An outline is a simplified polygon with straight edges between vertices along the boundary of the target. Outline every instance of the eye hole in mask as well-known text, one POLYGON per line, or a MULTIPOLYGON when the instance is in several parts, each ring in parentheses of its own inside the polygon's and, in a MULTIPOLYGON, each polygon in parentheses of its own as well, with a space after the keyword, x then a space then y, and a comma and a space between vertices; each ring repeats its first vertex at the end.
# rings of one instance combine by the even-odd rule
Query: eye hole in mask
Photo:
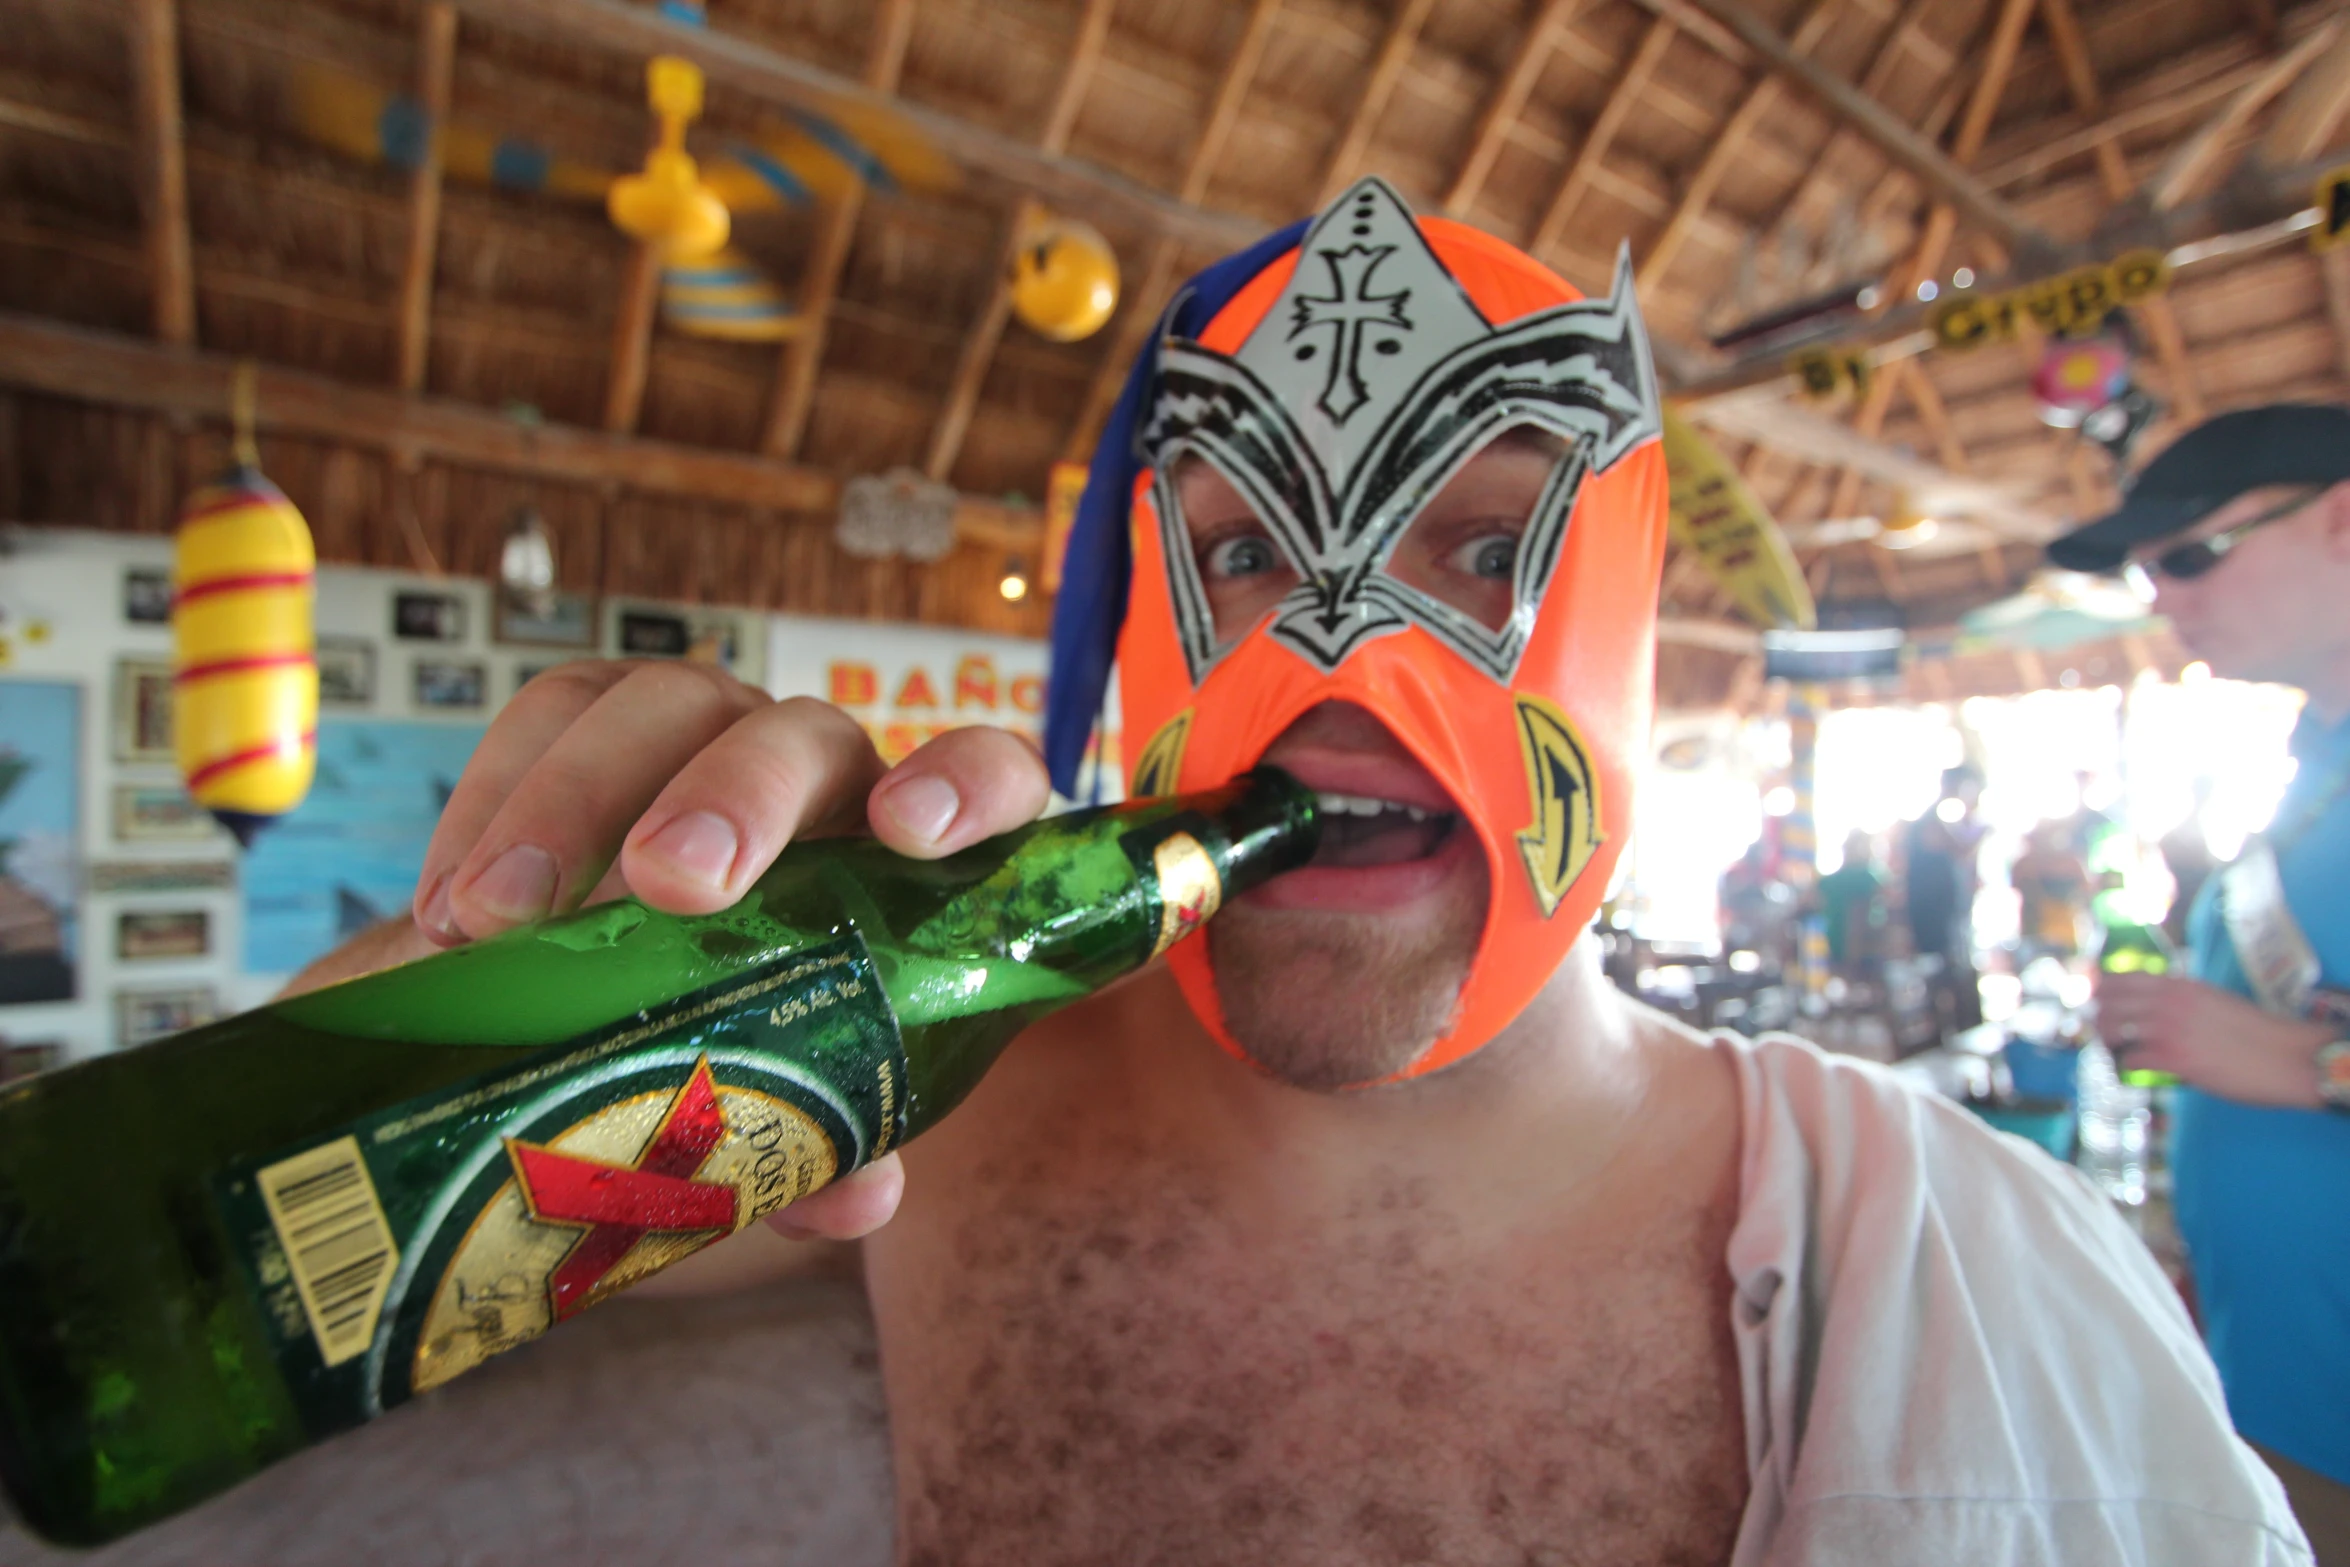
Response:
MULTIPOLYGON (((1522 540, 1546 484, 1567 454, 1566 443, 1548 432, 1521 425, 1501 432, 1424 504, 1394 546, 1381 570, 1399 582, 1465 614, 1490 631, 1501 632, 1516 612, 1515 591, 1522 540)), ((1235 487, 1203 458, 1186 455, 1176 468, 1176 491, 1219 647, 1229 647, 1260 625, 1301 580, 1297 567, 1235 487)))

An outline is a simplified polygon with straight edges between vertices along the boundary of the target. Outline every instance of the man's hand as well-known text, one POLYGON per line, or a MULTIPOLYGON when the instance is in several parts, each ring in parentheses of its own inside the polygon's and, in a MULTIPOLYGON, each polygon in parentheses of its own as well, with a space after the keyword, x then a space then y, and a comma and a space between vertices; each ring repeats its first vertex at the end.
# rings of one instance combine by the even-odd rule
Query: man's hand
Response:
POLYGON ((2200 1089, 2244 1104, 2315 1109, 2323 1105, 2316 1087, 2315 1052, 2338 1033, 2331 1025, 2276 1017, 2233 993, 2191 979, 2146 975, 2101 975, 2097 990, 2098 1031, 2123 1068, 2165 1071, 2200 1089))
MULTIPOLYGON (((864 730, 838 709, 806 697, 778 701, 716 669, 694 663, 580 662, 557 666, 528 682, 491 725, 451 796, 426 853, 406 945, 452 946, 625 892, 672 914, 713 913, 739 900, 790 840, 863 828, 903 855, 935 859, 1034 819, 1050 798, 1042 761, 1024 741, 1002 731, 969 727, 940 737, 886 774, 864 730)), ((767 1219, 785 1235, 850 1240, 881 1226, 894 1212, 904 1181, 894 1153, 767 1219)))

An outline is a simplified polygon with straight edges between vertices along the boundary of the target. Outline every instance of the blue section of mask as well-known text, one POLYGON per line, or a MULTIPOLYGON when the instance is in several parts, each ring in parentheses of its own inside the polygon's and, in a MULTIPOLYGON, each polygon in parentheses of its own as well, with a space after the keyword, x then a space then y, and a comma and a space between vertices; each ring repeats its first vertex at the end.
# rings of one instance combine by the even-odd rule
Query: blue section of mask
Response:
POLYGON ((1159 345, 1168 335, 1195 339, 1236 294, 1272 262, 1298 246, 1311 221, 1302 220, 1203 270, 1180 289, 1137 358, 1097 445, 1068 545, 1053 618, 1044 751, 1054 788, 1074 798, 1086 748, 1101 715, 1131 586, 1130 502, 1135 480, 1146 462, 1139 445, 1156 387, 1159 345))

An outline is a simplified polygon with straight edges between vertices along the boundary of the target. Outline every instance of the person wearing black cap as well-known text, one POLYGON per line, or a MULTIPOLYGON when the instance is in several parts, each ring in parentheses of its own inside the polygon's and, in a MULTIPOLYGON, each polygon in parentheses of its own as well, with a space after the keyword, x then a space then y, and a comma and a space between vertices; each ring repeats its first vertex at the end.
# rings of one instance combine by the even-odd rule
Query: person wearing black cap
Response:
POLYGON ((2050 544, 2047 555, 2061 568, 2129 575, 2197 655, 2221 676, 2294 685, 2308 698, 2292 743, 2299 768, 2270 827, 2203 887, 2189 922, 2194 977, 2106 976, 2099 991, 2100 1030, 2126 1065, 2169 1072, 2181 1079, 2172 1145, 2178 1222, 2189 1249, 2207 1338, 2239 1430, 2272 1459, 2324 1564, 2350 1563, 2350 1144, 2350 797, 2350 409, 2277 404, 2231 413, 2191 430, 2145 468, 2116 512, 2050 544))

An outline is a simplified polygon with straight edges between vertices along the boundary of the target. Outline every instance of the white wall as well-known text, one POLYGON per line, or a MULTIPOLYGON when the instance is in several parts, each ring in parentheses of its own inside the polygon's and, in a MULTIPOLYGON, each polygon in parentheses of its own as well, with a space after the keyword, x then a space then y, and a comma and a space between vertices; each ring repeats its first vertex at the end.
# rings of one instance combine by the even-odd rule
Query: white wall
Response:
MULTIPOLYGON (((239 849, 224 832, 200 842, 120 842, 114 837, 110 803, 117 784, 175 784, 170 763, 125 764, 114 761, 116 664, 125 659, 170 660, 169 627, 128 623, 123 614, 123 577, 130 569, 169 570, 171 539, 70 529, 0 529, 0 680, 70 682, 81 690, 78 846, 83 871, 76 943, 79 994, 70 1003, 0 1006, 0 1039, 13 1044, 63 1043, 71 1059, 115 1048, 115 998, 124 991, 210 985, 229 1011, 257 1005, 277 989, 284 975, 243 973, 242 890, 106 893, 90 891, 90 867, 157 861, 238 866, 239 849), (117 917, 126 910, 192 910, 209 915, 210 953, 202 959, 122 962, 116 958, 117 917)), ((1043 668, 1043 644, 979 635, 612 598, 596 607, 597 648, 565 649, 502 643, 493 620, 494 596, 485 582, 352 567, 325 567, 319 571, 316 630, 321 639, 363 642, 374 652, 372 700, 322 707, 322 718, 371 717, 481 726, 489 721, 530 669, 571 658, 618 652, 621 620, 631 608, 680 615, 694 635, 731 622, 737 674, 778 693, 825 690, 829 659, 894 651, 940 654, 940 678, 950 679, 957 654, 993 656, 1006 678, 1043 668), (404 590, 453 595, 464 603, 463 637, 453 642, 404 641, 393 636, 394 599, 404 590), (483 707, 453 712, 416 703, 415 666, 427 660, 479 663, 486 672, 483 707)))

